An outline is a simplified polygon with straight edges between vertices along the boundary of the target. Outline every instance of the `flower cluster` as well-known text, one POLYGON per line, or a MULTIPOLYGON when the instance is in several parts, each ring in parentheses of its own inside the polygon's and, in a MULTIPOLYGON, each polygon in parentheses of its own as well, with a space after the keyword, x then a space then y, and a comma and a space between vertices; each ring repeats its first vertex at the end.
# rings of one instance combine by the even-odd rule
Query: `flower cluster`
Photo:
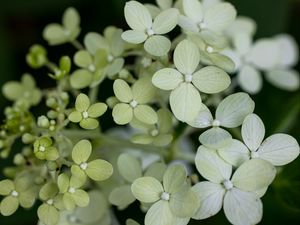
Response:
MULTIPOLYGON (((299 89, 299 74, 290 68, 298 61, 297 46, 289 35, 280 35, 273 38, 252 41, 256 26, 251 19, 238 16, 234 6, 220 0, 156 0, 157 5, 128 1, 125 6, 124 13, 129 29, 124 31, 120 28, 109 26, 101 34, 94 32, 85 34, 82 45, 77 39, 81 31, 79 13, 73 8, 68 8, 63 15, 62 24, 55 23, 46 26, 43 36, 49 45, 72 44, 77 50, 74 55, 61 57, 57 64, 48 58, 46 48, 40 45, 33 45, 26 56, 27 64, 35 70, 46 66, 50 71, 46 75, 56 81, 56 86, 40 90, 30 74, 23 75, 20 82, 12 81, 3 85, 2 93, 13 104, 4 110, 5 119, 0 126, 0 157, 6 158, 15 153, 12 166, 3 168, 6 179, 0 181, 0 213, 4 216, 12 215, 19 207, 30 208, 37 204, 39 225, 105 225, 116 224, 118 219, 111 207, 115 205, 120 212, 135 202, 141 206, 141 211, 145 212, 144 225, 187 225, 191 219, 202 220, 217 214, 223 207, 227 220, 234 225, 256 224, 261 221, 263 214, 263 204, 261 199, 277 175, 281 173, 285 165, 295 160, 299 154, 299 143, 289 134, 277 133, 265 138, 265 125, 257 113, 251 95, 259 92, 262 87, 261 71, 265 73, 267 80, 278 87, 291 91, 299 89), (198 150, 187 143, 195 135, 199 137, 198 150), (43 103, 37 111, 31 108, 43 103), (241 93, 237 86, 246 91, 241 93)), ((128 218, 125 225, 139 225, 135 220, 128 218)))

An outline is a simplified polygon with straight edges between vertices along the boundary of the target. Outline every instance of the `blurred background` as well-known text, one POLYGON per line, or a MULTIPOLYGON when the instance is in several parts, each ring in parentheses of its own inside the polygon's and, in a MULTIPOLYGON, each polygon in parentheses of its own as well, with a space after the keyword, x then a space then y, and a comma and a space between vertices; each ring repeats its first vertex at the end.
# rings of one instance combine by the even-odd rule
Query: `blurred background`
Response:
MULTIPOLYGON (((57 61, 62 54, 72 54, 75 50, 68 44, 56 47, 48 47, 46 42, 42 38, 42 30, 48 23, 60 22, 63 12, 67 7, 72 6, 78 10, 81 16, 81 23, 82 31, 79 40, 82 41, 84 34, 90 31, 101 32, 108 25, 113 25, 123 28, 127 27, 123 14, 124 0, 8 0, 3 0, 0 9, 0 87, 8 80, 19 79, 24 72, 29 72, 38 78, 39 86, 48 85, 50 79, 42 72, 33 71, 26 65, 25 56, 31 44, 39 43, 47 47, 49 57, 53 62, 57 61)), ((300 0, 230 0, 236 7, 239 14, 251 17, 257 22, 258 26, 257 38, 270 36, 285 32, 291 34, 300 45, 300 0)), ((264 216, 261 225, 281 225, 286 224, 293 225, 300 224, 300 158, 285 167, 263 199, 264 205, 264 216)), ((300 92, 285 92, 277 89, 265 82, 263 91, 253 97, 256 103, 256 113, 262 117, 266 127, 266 136, 277 132, 285 132, 294 136, 300 142, 300 92)), ((36 208, 28 211, 20 210, 11 217, 5 218, 0 216, 0 225, 36 225, 36 208)), ((220 212, 216 217, 203 221, 192 221, 191 224, 213 224, 224 225, 229 224, 220 212)), ((124 221, 126 217, 125 213, 136 215, 137 208, 127 210, 118 214, 124 221)), ((7 103, 0 94, 0 119, 4 118, 2 112, 7 103)), ((11 163, 11 160, 0 160, 0 169, 11 163)), ((145 2, 154 2, 154 0, 142 1, 145 2)), ((299 72, 299 63, 297 68, 299 72)))

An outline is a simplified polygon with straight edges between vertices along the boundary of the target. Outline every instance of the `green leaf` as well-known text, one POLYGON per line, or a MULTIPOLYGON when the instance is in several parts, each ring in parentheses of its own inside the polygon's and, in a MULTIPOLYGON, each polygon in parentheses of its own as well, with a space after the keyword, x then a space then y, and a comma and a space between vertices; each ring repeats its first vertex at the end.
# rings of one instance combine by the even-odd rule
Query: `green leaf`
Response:
POLYGON ((169 32, 175 28, 177 24, 179 15, 179 11, 178 10, 174 8, 170 8, 161 12, 154 20, 153 23, 153 30, 155 33, 156 34, 165 34, 169 32))
POLYGON ((0 206, 0 211, 3 216, 9 216, 16 212, 19 206, 19 202, 17 198, 12 196, 7 196, 1 201, 0 206))
POLYGON ((174 56, 174 63, 176 67, 179 71, 185 75, 192 75, 192 74, 196 69, 199 64, 200 60, 200 54, 197 46, 192 42, 188 40, 184 40, 179 43, 175 49, 174 56))
POLYGON ((85 129, 95 129, 99 126, 99 122, 95 119, 91 118, 86 118, 88 119, 84 119, 80 122, 80 126, 85 129))
POLYGON ((86 162, 90 156, 92 151, 92 146, 90 142, 91 141, 85 140, 81 140, 73 147, 72 154, 72 158, 75 163, 79 165, 80 164, 86 162))
POLYGON ((114 81, 113 88, 115 96, 119 99, 117 100, 119 100, 123 102, 128 103, 132 100, 133 100, 133 95, 131 89, 127 83, 124 80, 118 79, 114 81))
POLYGON ((160 199, 160 197, 164 190, 160 182, 154 178, 152 177, 143 177, 135 180, 132 185, 131 188, 133 194, 139 201, 147 203, 151 203, 156 201, 160 199))
POLYGON ((130 185, 126 185, 124 186, 118 187, 112 190, 112 191, 109 196, 109 202, 114 205, 121 207, 127 206, 134 202, 136 200, 131 191, 131 187, 130 185))
POLYGON ((82 89, 88 87, 91 83, 93 78, 93 74, 89 71, 84 69, 80 69, 73 72, 73 73, 70 77, 70 83, 73 88, 78 89, 82 89))
POLYGON ((171 41, 167 38, 163 36, 159 35, 153 35, 148 38, 144 44, 144 47, 146 51, 150 54, 154 56, 158 56, 158 57, 167 55, 171 47, 171 41))
POLYGON ((244 191, 254 191, 262 189, 270 185, 274 179, 276 175, 276 170, 274 166, 270 163, 264 160, 260 159, 253 159, 244 163, 236 170, 231 179, 234 186, 244 191))
POLYGON ((41 222, 45 224, 46 225, 54 225, 58 224, 59 220, 59 213, 56 208, 50 205, 46 204, 43 204, 38 208, 37 213, 39 218, 41 222))
POLYGON ((205 178, 214 183, 221 183, 225 180, 229 180, 231 176, 232 170, 232 166, 224 161, 224 160, 220 158, 215 150, 209 149, 203 146, 200 146, 197 151, 196 157, 195 160, 196 167, 200 174, 205 178))
POLYGON ((149 106, 147 105, 138 105, 133 111, 135 117, 140 121, 147 124, 153 124, 157 123, 158 119, 156 112, 149 106))
POLYGON ((117 166, 118 164, 118 169, 123 178, 129 182, 132 182, 138 178, 142 177, 142 169, 141 162, 135 157, 129 154, 123 153, 118 157, 117 166))
POLYGON ((171 92, 170 99, 170 103, 172 111, 177 119, 184 122, 186 121, 190 121, 194 119, 199 111, 201 106, 201 99, 200 95, 198 91, 192 84, 188 83, 181 83, 178 87, 171 92))
POLYGON ((175 164, 168 167, 163 177, 163 184, 165 191, 171 194, 175 193, 180 190, 182 186, 185 182, 187 178, 187 174, 186 170, 184 166, 179 164, 175 164))
POLYGON ((113 172, 113 168, 111 164, 108 162, 104 160, 100 159, 98 159, 91 161, 88 165, 86 170, 86 174, 92 179, 98 181, 102 181, 107 179, 111 176, 113 172))
POLYGON ((131 107, 127 104, 123 103, 119 103, 115 105, 112 112, 113 118, 116 123, 120 125, 123 125, 128 123, 132 120, 133 116, 133 111, 132 107, 131 107))
POLYGON ((142 43, 147 39, 147 35, 142 31, 133 30, 129 30, 122 33, 122 39, 130 43, 134 44, 138 44, 142 43))
POLYGON ((88 110, 87 112, 88 112, 89 117, 94 118, 95 118, 99 117, 105 113, 107 109, 107 105, 103 103, 96 103, 92 105, 91 105, 88 110))
POLYGON ((150 13, 145 6, 140 3, 136 1, 130 1, 126 3, 124 10, 125 18, 127 23, 131 29, 139 31, 145 31, 146 29, 150 29, 152 25, 152 19, 150 13))
POLYGON ((179 84, 183 82, 184 81, 183 78, 182 74, 177 71, 177 70, 170 68, 165 68, 158 71, 153 75, 152 79, 152 83, 157 87, 164 90, 172 90, 179 86, 179 84))
POLYGON ((74 56, 74 63, 78 66, 84 68, 88 68, 93 62, 93 60, 89 52, 85 50, 81 50, 77 52, 76 53, 74 56))
POLYGON ((220 121, 221 125, 228 128, 232 128, 240 126, 247 115, 253 112, 255 104, 248 94, 240 92, 241 93, 237 93, 230 95, 224 99, 222 101, 219 105, 216 111, 216 119, 220 121))
POLYGON ((5 180, 0 181, 0 195, 1 195, 5 196, 10 194, 15 188, 15 186, 13 182, 13 181, 7 179, 5 180))
POLYGON ((222 91, 226 89, 230 84, 230 78, 227 73, 220 69, 216 67, 210 66, 208 66, 204 68, 193 74, 193 79, 192 81, 195 86, 202 92, 210 94, 217 93, 222 91))

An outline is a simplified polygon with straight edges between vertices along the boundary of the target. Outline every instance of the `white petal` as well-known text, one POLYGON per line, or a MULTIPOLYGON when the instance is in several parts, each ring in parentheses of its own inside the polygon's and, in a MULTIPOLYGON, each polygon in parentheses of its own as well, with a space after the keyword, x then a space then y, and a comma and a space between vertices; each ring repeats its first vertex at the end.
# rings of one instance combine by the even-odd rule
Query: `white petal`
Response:
POLYGON ((197 128, 206 128, 212 125, 213 119, 212 115, 210 111, 207 107, 207 106, 203 104, 202 103, 201 108, 196 117, 191 121, 186 122, 191 126, 197 128))
POLYGON ((177 9, 173 8, 169 9, 168 9, 162 12, 154 19, 153 26, 153 30, 155 33, 156 34, 165 34, 169 32, 174 29, 178 22, 179 15, 179 11, 177 9))
POLYGON ((232 141, 232 137, 230 133, 227 131, 221 128, 217 127, 214 127, 202 133, 199 137, 199 139, 200 143, 210 148, 217 149, 221 148, 227 145, 232 141))
POLYGON ((221 125, 222 126, 230 128, 237 127, 241 125, 245 117, 249 114, 253 112, 255 104, 248 94, 240 92, 241 93, 237 93, 230 95, 223 100, 222 101, 217 108, 216 113, 216 119, 220 121, 221 125))
POLYGON ((300 83, 299 72, 295 70, 273 70, 266 73, 266 78, 269 82, 275 86, 284 90, 291 91, 295 91, 299 89, 300 83))
POLYGON ((192 42, 188 40, 182 40, 177 46, 174 53, 174 63, 177 69, 182 73, 186 75, 192 75, 192 74, 196 69, 199 64, 200 60, 200 54, 197 46, 192 42))
POLYGON ((164 10, 172 7, 173 3, 173 0, 156 0, 157 5, 162 9, 164 10))
POLYGON ((197 33, 199 30, 199 29, 196 23, 195 23, 189 18, 185 16, 180 15, 182 16, 179 16, 179 19, 178 24, 183 30, 197 33))
POLYGON ((263 83, 261 75, 259 71, 253 67, 248 65, 244 65, 246 66, 243 66, 238 74, 237 79, 238 77, 238 82, 242 89, 251 94, 255 94, 257 93, 261 90, 263 83))
POLYGON ((208 66, 201 69, 195 73, 193 75, 193 84, 202 92, 210 94, 217 93, 222 91, 226 89, 230 84, 230 78, 228 74, 222 70, 217 67, 212 66, 208 66))
POLYGON ((219 155, 226 161, 232 165, 236 167, 240 166, 243 163, 248 160, 249 160, 250 156, 249 150, 247 148, 243 143, 238 140, 234 140, 236 139, 232 140, 231 144, 219 149, 218 150, 219 155))
POLYGON ((236 16, 236 11, 234 7, 231 4, 227 3, 220 3, 213 6, 206 11, 204 15, 204 21, 206 24, 208 29, 210 29, 217 32, 223 31, 225 29, 235 20, 236 16))
POLYGON ((225 180, 229 180, 230 177, 232 172, 232 166, 224 161, 222 158, 220 158, 216 151, 212 149, 209 149, 203 146, 200 146, 197 151, 196 157, 195 160, 195 164, 198 171, 201 175, 202 176, 208 180, 215 183, 221 183, 225 180))
POLYGON ((167 54, 171 47, 171 43, 169 39, 163 36, 159 35, 154 35, 150 37, 149 37, 144 44, 144 47, 147 52, 154 56, 162 56, 167 55, 167 54))
POLYGON ((198 0, 183 0, 183 10, 185 14, 186 15, 195 22, 198 23, 202 22, 203 18, 203 8, 201 2, 198 0))
POLYGON ((123 32, 121 36, 123 40, 124 40, 130 43, 137 44, 143 43, 147 38, 147 36, 144 32, 135 30, 128 30, 124 32, 123 32))
POLYGON ((259 190, 268 186, 269 186, 274 179, 276 174, 276 170, 274 166, 270 163, 264 160, 260 159, 252 159, 248 161, 247 161, 240 166, 235 172, 233 175, 231 180, 235 187, 236 187, 244 191, 254 191, 259 190))
POLYGON ((177 70, 170 68, 165 68, 158 71, 153 75, 152 79, 152 83, 157 87, 164 90, 172 90, 176 88, 179 84, 183 82, 183 77, 181 73, 180 74, 177 70))
POLYGON ((298 46, 296 42, 293 37, 287 34, 281 34, 277 36, 276 36, 275 40, 279 46, 280 52, 280 57, 279 62, 282 67, 284 67, 284 68, 293 66, 298 62, 299 58, 299 51, 298 46))
POLYGON ((152 24, 152 19, 150 13, 146 7, 140 3, 136 1, 130 1, 126 3, 124 10, 126 22, 127 22, 131 29, 139 31, 144 31, 147 29, 151 28, 152 24))
POLYGON ((201 98, 199 93, 197 89, 190 83, 181 83, 178 87, 171 92, 170 97, 170 103, 172 111, 177 119, 184 122, 193 120, 195 118, 201 107, 201 98))
POLYGON ((274 165, 277 166, 281 166, 289 163, 295 159, 299 156, 299 145, 296 140, 296 139, 289 135, 285 134, 274 134, 266 139, 262 144, 258 151, 259 157, 266 160, 270 162, 274 165))
POLYGON ((205 219, 212 216, 216 214, 221 210, 223 203, 223 199, 225 192, 225 190, 223 186, 219 184, 215 184, 210 182, 204 181, 205 182, 200 182, 193 186, 192 189, 196 194, 200 203, 200 206, 194 215, 193 218, 198 220, 203 219, 205 219))
POLYGON ((225 194, 224 203, 224 211, 227 218, 232 224, 237 225, 251 225, 259 223, 262 218, 263 210, 262 201, 258 198, 257 198, 255 194, 249 192, 245 192, 235 188, 233 188, 225 194))
POLYGON ((244 34, 252 37, 255 34, 257 25, 256 26, 256 22, 252 19, 248 17, 242 16, 238 16, 236 20, 226 29, 226 33, 229 37, 233 38, 236 35, 238 35, 242 33, 244 34))
POLYGON ((252 36, 246 33, 238 33, 240 34, 236 34, 233 38, 233 44, 239 54, 243 56, 247 54, 249 51, 252 45, 252 36))
POLYGON ((251 151, 255 151, 258 149, 262 142, 264 138, 265 132, 265 128, 263 123, 261 119, 255 114, 249 114, 245 119, 242 126, 242 137, 244 142, 251 151))
POLYGON ((169 207, 169 203, 166 201, 160 200, 151 206, 151 207, 148 211, 145 217, 145 225, 173 225, 176 218, 171 212, 169 207))
POLYGON ((273 69, 277 64, 279 60, 280 54, 280 50, 278 45, 274 40, 266 39, 259 39, 253 46, 251 50, 247 56, 247 61, 254 64, 254 66, 262 70, 264 70, 273 69))

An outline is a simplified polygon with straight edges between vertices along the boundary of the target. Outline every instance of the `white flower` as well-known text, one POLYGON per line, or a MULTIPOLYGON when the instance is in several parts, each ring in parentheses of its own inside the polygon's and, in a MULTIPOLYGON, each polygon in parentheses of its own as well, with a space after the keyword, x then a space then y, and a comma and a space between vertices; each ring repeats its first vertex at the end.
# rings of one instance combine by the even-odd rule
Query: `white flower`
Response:
POLYGON ((208 149, 203 146, 199 146, 195 160, 196 166, 200 174, 209 181, 200 182, 192 188, 197 195, 201 204, 193 218, 196 219, 204 219, 212 216, 218 213, 223 206, 226 217, 233 225, 249 225, 256 224, 262 219, 262 203, 259 196, 256 192, 267 188, 271 183, 275 177, 276 171, 272 165, 266 161, 259 159, 253 159, 244 163, 232 174, 232 166, 220 158, 215 150, 208 149))
POLYGON ((263 141, 265 134, 265 128, 263 123, 261 119, 255 114, 249 114, 245 119, 242 126, 242 137, 244 142, 246 146, 241 142, 237 140, 233 140, 231 144, 218 150, 219 153, 222 158, 231 164, 235 166, 239 166, 243 162, 252 158, 260 158, 270 162, 275 166, 280 166, 285 165, 291 162, 298 157, 299 153, 299 146, 295 138, 289 135, 285 134, 274 134, 267 138, 263 141))

